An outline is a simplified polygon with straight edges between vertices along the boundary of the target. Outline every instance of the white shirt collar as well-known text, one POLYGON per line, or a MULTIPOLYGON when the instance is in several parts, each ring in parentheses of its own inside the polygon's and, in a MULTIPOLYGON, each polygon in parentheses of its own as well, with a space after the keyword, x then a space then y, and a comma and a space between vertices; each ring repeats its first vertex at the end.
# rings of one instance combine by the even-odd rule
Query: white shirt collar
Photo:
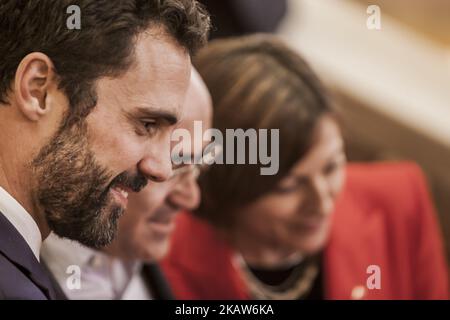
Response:
POLYGON ((42 242, 42 236, 37 224, 28 212, 24 209, 22 205, 10 195, 7 191, 0 187, 0 212, 4 215, 20 234, 25 240, 28 245, 39 262, 40 250, 42 242))
POLYGON ((44 242, 41 253, 43 259, 53 274, 68 298, 73 300, 84 299, 117 299, 121 297, 132 279, 140 269, 141 264, 137 262, 136 263, 128 264, 103 252, 89 248, 77 242, 65 238, 61 238, 56 235, 51 233, 44 242), (67 272, 69 266, 76 266, 80 268, 81 274, 81 288, 76 290, 69 289, 66 284, 67 280, 70 275, 67 272))

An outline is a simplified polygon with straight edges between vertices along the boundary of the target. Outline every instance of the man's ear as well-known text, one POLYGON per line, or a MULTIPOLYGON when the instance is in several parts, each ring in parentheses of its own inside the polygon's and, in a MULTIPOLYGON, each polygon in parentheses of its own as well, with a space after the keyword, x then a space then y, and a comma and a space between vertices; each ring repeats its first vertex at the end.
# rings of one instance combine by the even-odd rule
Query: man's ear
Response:
POLYGON ((53 64, 48 56, 42 53, 34 52, 25 57, 18 66, 16 73, 14 86, 15 98, 18 107, 25 117, 32 121, 37 121, 42 117, 49 113, 50 109, 50 105, 48 105, 46 97, 50 86, 54 80, 55 72, 54 74, 53 64))

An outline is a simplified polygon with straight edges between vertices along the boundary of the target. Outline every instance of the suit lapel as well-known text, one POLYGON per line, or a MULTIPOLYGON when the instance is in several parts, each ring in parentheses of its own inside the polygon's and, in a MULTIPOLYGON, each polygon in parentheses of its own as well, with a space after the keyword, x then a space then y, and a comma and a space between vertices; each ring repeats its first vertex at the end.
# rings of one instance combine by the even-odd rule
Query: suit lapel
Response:
POLYGON ((54 289, 55 299, 58 300, 69 300, 69 299, 64 292, 60 285, 56 279, 48 266, 41 256, 41 265, 48 275, 52 285, 53 291, 54 289))
POLYGON ((0 211, 0 250, 5 256, 9 260, 19 269, 38 287, 39 287, 48 299, 52 299, 55 297, 53 292, 51 283, 48 276, 36 258, 25 240, 15 228, 0 211))
POLYGON ((145 280, 147 286, 150 292, 151 292, 155 299, 160 300, 173 300, 174 298, 172 291, 166 279, 161 270, 157 264, 145 264, 142 269, 142 274, 145 280))

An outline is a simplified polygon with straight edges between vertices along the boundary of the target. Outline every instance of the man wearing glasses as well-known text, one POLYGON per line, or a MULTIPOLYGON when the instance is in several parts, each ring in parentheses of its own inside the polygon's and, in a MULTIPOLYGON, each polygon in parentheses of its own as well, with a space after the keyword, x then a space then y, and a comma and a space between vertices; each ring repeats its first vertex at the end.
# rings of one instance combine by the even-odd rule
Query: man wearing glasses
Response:
MULTIPOLYGON (((157 262, 164 257, 169 248, 171 234, 175 226, 174 222, 176 214, 182 210, 193 210, 198 206, 200 199, 200 192, 196 181, 199 171, 198 165, 182 165, 174 168, 172 177, 163 183, 151 182, 139 193, 130 193, 126 213, 120 218, 117 236, 111 244, 98 251, 52 235, 44 242, 42 256, 60 288, 59 298, 79 299, 173 299, 170 289, 158 267, 157 262), (74 276, 80 276, 78 283, 74 276)), ((203 138, 194 135, 194 121, 202 121, 205 132, 211 126, 212 116, 212 108, 210 95, 198 73, 193 70, 190 84, 185 101, 185 114, 178 127, 189 130, 193 139, 203 138)), ((196 158, 202 155, 191 154, 196 158)), ((195 140, 190 144, 195 146, 195 140)))

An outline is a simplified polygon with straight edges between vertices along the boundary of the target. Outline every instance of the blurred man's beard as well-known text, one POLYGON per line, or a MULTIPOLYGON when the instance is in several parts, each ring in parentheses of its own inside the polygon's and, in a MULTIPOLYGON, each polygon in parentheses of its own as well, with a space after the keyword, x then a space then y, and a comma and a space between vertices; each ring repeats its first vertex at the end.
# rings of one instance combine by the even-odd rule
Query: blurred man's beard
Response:
POLYGON ((89 247, 99 248, 111 243, 117 231, 117 221, 125 209, 115 202, 110 190, 119 184, 136 192, 144 188, 148 180, 140 174, 131 174, 124 172, 113 179, 113 175, 108 170, 97 163, 94 155, 89 148, 87 130, 85 121, 81 121, 69 129, 65 128, 61 129, 46 147, 41 149, 38 155, 32 162, 33 173, 37 184, 34 191, 38 205, 45 211, 46 220, 51 230, 59 236, 75 240, 89 247))

